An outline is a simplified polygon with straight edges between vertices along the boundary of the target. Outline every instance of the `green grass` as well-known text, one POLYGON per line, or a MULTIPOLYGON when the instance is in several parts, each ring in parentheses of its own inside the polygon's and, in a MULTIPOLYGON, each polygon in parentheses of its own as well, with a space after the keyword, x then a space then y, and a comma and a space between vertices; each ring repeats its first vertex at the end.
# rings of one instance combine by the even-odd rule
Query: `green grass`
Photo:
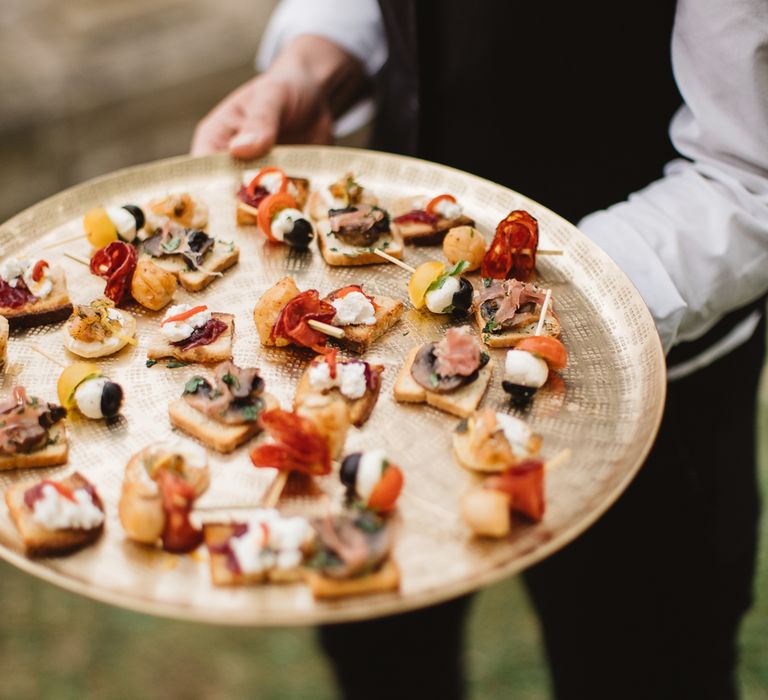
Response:
MULTIPOLYGON (((37 698, 76 699, 191 698, 258 698, 262 700, 327 699, 336 697, 332 676, 321 654, 316 650, 312 629, 250 630, 197 625, 154 618, 107 606, 64 592, 0 562, 0 698, 37 698)), ((471 697, 478 700, 513 697, 517 700, 535 700, 548 697, 547 675, 539 645, 537 624, 518 579, 512 579, 482 591, 474 607, 467 640, 471 697)), ((768 700, 768 528, 763 517, 756 604, 747 619, 742 634, 741 680, 745 700, 768 700)), ((759 421, 762 427, 760 449, 764 501, 768 504, 768 388, 764 385, 759 421)))

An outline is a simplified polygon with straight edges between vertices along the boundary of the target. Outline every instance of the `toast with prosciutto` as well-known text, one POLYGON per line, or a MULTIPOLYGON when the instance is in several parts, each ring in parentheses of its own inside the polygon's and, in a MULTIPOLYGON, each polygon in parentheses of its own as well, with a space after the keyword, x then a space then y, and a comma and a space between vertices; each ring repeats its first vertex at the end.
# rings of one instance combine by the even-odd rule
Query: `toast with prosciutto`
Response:
MULTIPOLYGON (((500 280, 486 279, 482 288, 474 293, 474 301, 476 321, 484 342, 491 347, 511 347, 517 345, 522 339, 534 335, 546 294, 544 290, 534 284, 522 282, 516 279, 500 280)), ((559 319, 554 309, 554 299, 550 299, 542 329, 542 334, 556 338, 560 335, 561 328, 559 319)))
POLYGON ((104 505, 95 488, 84 476, 76 472, 62 480, 45 479, 35 483, 21 483, 13 486, 5 492, 5 500, 14 523, 22 537, 26 553, 30 556, 52 556, 66 554, 91 544, 97 540, 103 532, 105 517, 104 505))
POLYGON ((23 386, 17 385, 10 395, 0 400, 0 470, 37 467, 49 467, 66 463, 68 458, 68 441, 63 421, 67 410, 60 406, 45 402, 36 397, 29 396, 23 386))
POLYGON ((227 454, 249 440, 262 430, 258 419, 262 411, 280 406, 277 399, 264 391, 264 382, 256 367, 241 368, 227 360, 215 367, 212 381, 203 375, 193 375, 185 384, 181 398, 171 403, 169 407, 169 416, 172 424, 219 452, 227 454))
POLYGON ((492 366, 488 353, 484 351, 468 326, 448 329, 443 339, 413 348, 408 355, 395 383, 394 394, 396 400, 405 403, 425 403, 457 416, 466 418, 475 411, 487 389, 492 375, 492 366))
POLYGON ((42 259, 8 257, 0 265, 0 314, 6 318, 11 330, 55 323, 66 319, 72 312, 72 306, 68 293, 64 272, 58 268, 51 268, 48 262, 42 259))

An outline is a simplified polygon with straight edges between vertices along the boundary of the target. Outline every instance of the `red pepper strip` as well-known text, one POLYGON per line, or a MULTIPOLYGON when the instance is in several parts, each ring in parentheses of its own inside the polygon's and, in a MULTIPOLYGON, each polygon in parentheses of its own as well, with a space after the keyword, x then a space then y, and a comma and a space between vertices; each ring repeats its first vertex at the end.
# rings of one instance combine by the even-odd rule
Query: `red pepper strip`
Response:
POLYGON ((327 475, 331 470, 330 453, 326 439, 320 435, 316 427, 310 420, 295 413, 277 409, 261 412, 258 420, 275 442, 257 446, 250 454, 252 462, 256 467, 268 467, 320 476, 327 475))
POLYGON ((137 262, 137 251, 131 244, 119 241, 114 241, 93 254, 90 263, 90 269, 92 273, 107 280, 104 294, 116 304, 120 304, 128 291, 137 262))
POLYGON ((162 326, 168 323, 184 320, 193 316, 199 313, 208 309, 207 305, 200 305, 192 308, 188 310, 175 315, 165 319, 161 322, 161 326, 162 326))
POLYGON ((197 529, 191 524, 189 517, 196 495, 194 487, 179 474, 167 469, 161 469, 157 476, 165 519, 165 524, 162 536, 163 548, 167 551, 177 553, 184 553, 194 550, 202 543, 203 537, 202 531, 197 529))
POLYGON ((0 307, 13 308, 19 308, 27 304, 34 303, 38 298, 28 289, 22 277, 16 279, 16 286, 13 287, 0 277, 0 307))
POLYGON ((523 281, 530 279, 534 271, 536 250, 538 245, 538 223, 531 215, 522 210, 514 210, 498 224, 494 237, 482 261, 481 274, 484 278, 505 279, 513 277, 523 281))
POLYGON ((327 299, 329 302, 336 299, 344 298, 351 293, 356 292, 360 293, 368 299, 375 309, 379 308, 373 297, 364 292, 361 286, 357 285, 349 285, 334 291, 327 295, 327 299))
POLYGON ((544 484, 544 465, 542 461, 530 459, 522 462, 498 475, 487 478, 483 483, 484 487, 500 491, 509 496, 511 509, 516 512, 521 513, 538 523, 543 517, 545 509, 544 484))
POLYGON ((44 260, 38 260, 33 268, 31 275, 33 281, 38 282, 42 279, 44 272, 44 268, 49 268, 49 264, 44 260))
POLYGON ((301 293, 288 302, 281 310, 271 332, 271 339, 282 338, 286 340, 312 349, 319 353, 325 354, 330 351, 326 346, 327 338, 324 334, 311 328, 306 322, 313 319, 326 323, 330 323, 336 314, 335 308, 328 302, 320 299, 317 290, 308 290, 301 293))
MULTIPOLYGON (((266 190, 260 183, 264 176, 274 173, 279 173, 281 176, 281 182, 277 192, 286 192, 288 185, 288 177, 282 169, 275 167, 265 167, 258 172, 248 185, 246 189, 250 197, 256 197, 257 189, 260 188, 266 190)), ((267 189, 267 193, 271 193, 267 189)))
POLYGON ((449 194, 443 194, 434 198, 426 205, 425 210, 428 214, 439 217, 439 216, 435 210, 435 207, 442 201, 449 201, 455 204, 457 201, 455 197, 449 194))

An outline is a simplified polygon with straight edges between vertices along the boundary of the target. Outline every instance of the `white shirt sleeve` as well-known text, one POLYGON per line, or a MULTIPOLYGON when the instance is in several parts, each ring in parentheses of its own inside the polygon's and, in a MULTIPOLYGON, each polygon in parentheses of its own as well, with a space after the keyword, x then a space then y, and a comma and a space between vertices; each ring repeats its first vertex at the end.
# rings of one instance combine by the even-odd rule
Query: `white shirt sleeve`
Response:
POLYGON ((666 166, 663 178, 606 210, 588 215, 578 226, 616 261, 641 292, 653 315, 666 351, 676 342, 698 338, 728 312, 760 297, 768 288, 768 4, 762 0, 679 0, 672 43, 673 70, 685 103, 672 120, 670 132, 675 147, 687 160, 675 160, 666 166))
POLYGON ((301 34, 310 34, 324 37, 332 41, 359 60, 369 75, 375 75, 382 67, 386 61, 388 53, 385 33, 378 3, 374 0, 281 0, 271 17, 261 41, 257 59, 258 70, 265 70, 283 46, 292 39, 301 34))

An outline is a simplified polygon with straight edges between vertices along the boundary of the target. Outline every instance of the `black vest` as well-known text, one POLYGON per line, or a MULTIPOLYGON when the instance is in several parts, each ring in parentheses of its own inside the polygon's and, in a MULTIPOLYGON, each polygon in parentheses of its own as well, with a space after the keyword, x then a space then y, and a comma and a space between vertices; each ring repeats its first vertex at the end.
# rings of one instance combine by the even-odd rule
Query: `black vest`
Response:
POLYGON ((636 4, 631 11, 624 3, 551 3, 478 0, 380 0, 389 44, 389 60, 380 77, 380 103, 375 145, 380 149, 415 155, 475 173, 524 193, 574 222, 586 214, 616 202, 662 175, 662 166, 676 155, 667 136, 670 119, 681 102, 671 71, 670 44, 675 2, 667 1, 636 4))

